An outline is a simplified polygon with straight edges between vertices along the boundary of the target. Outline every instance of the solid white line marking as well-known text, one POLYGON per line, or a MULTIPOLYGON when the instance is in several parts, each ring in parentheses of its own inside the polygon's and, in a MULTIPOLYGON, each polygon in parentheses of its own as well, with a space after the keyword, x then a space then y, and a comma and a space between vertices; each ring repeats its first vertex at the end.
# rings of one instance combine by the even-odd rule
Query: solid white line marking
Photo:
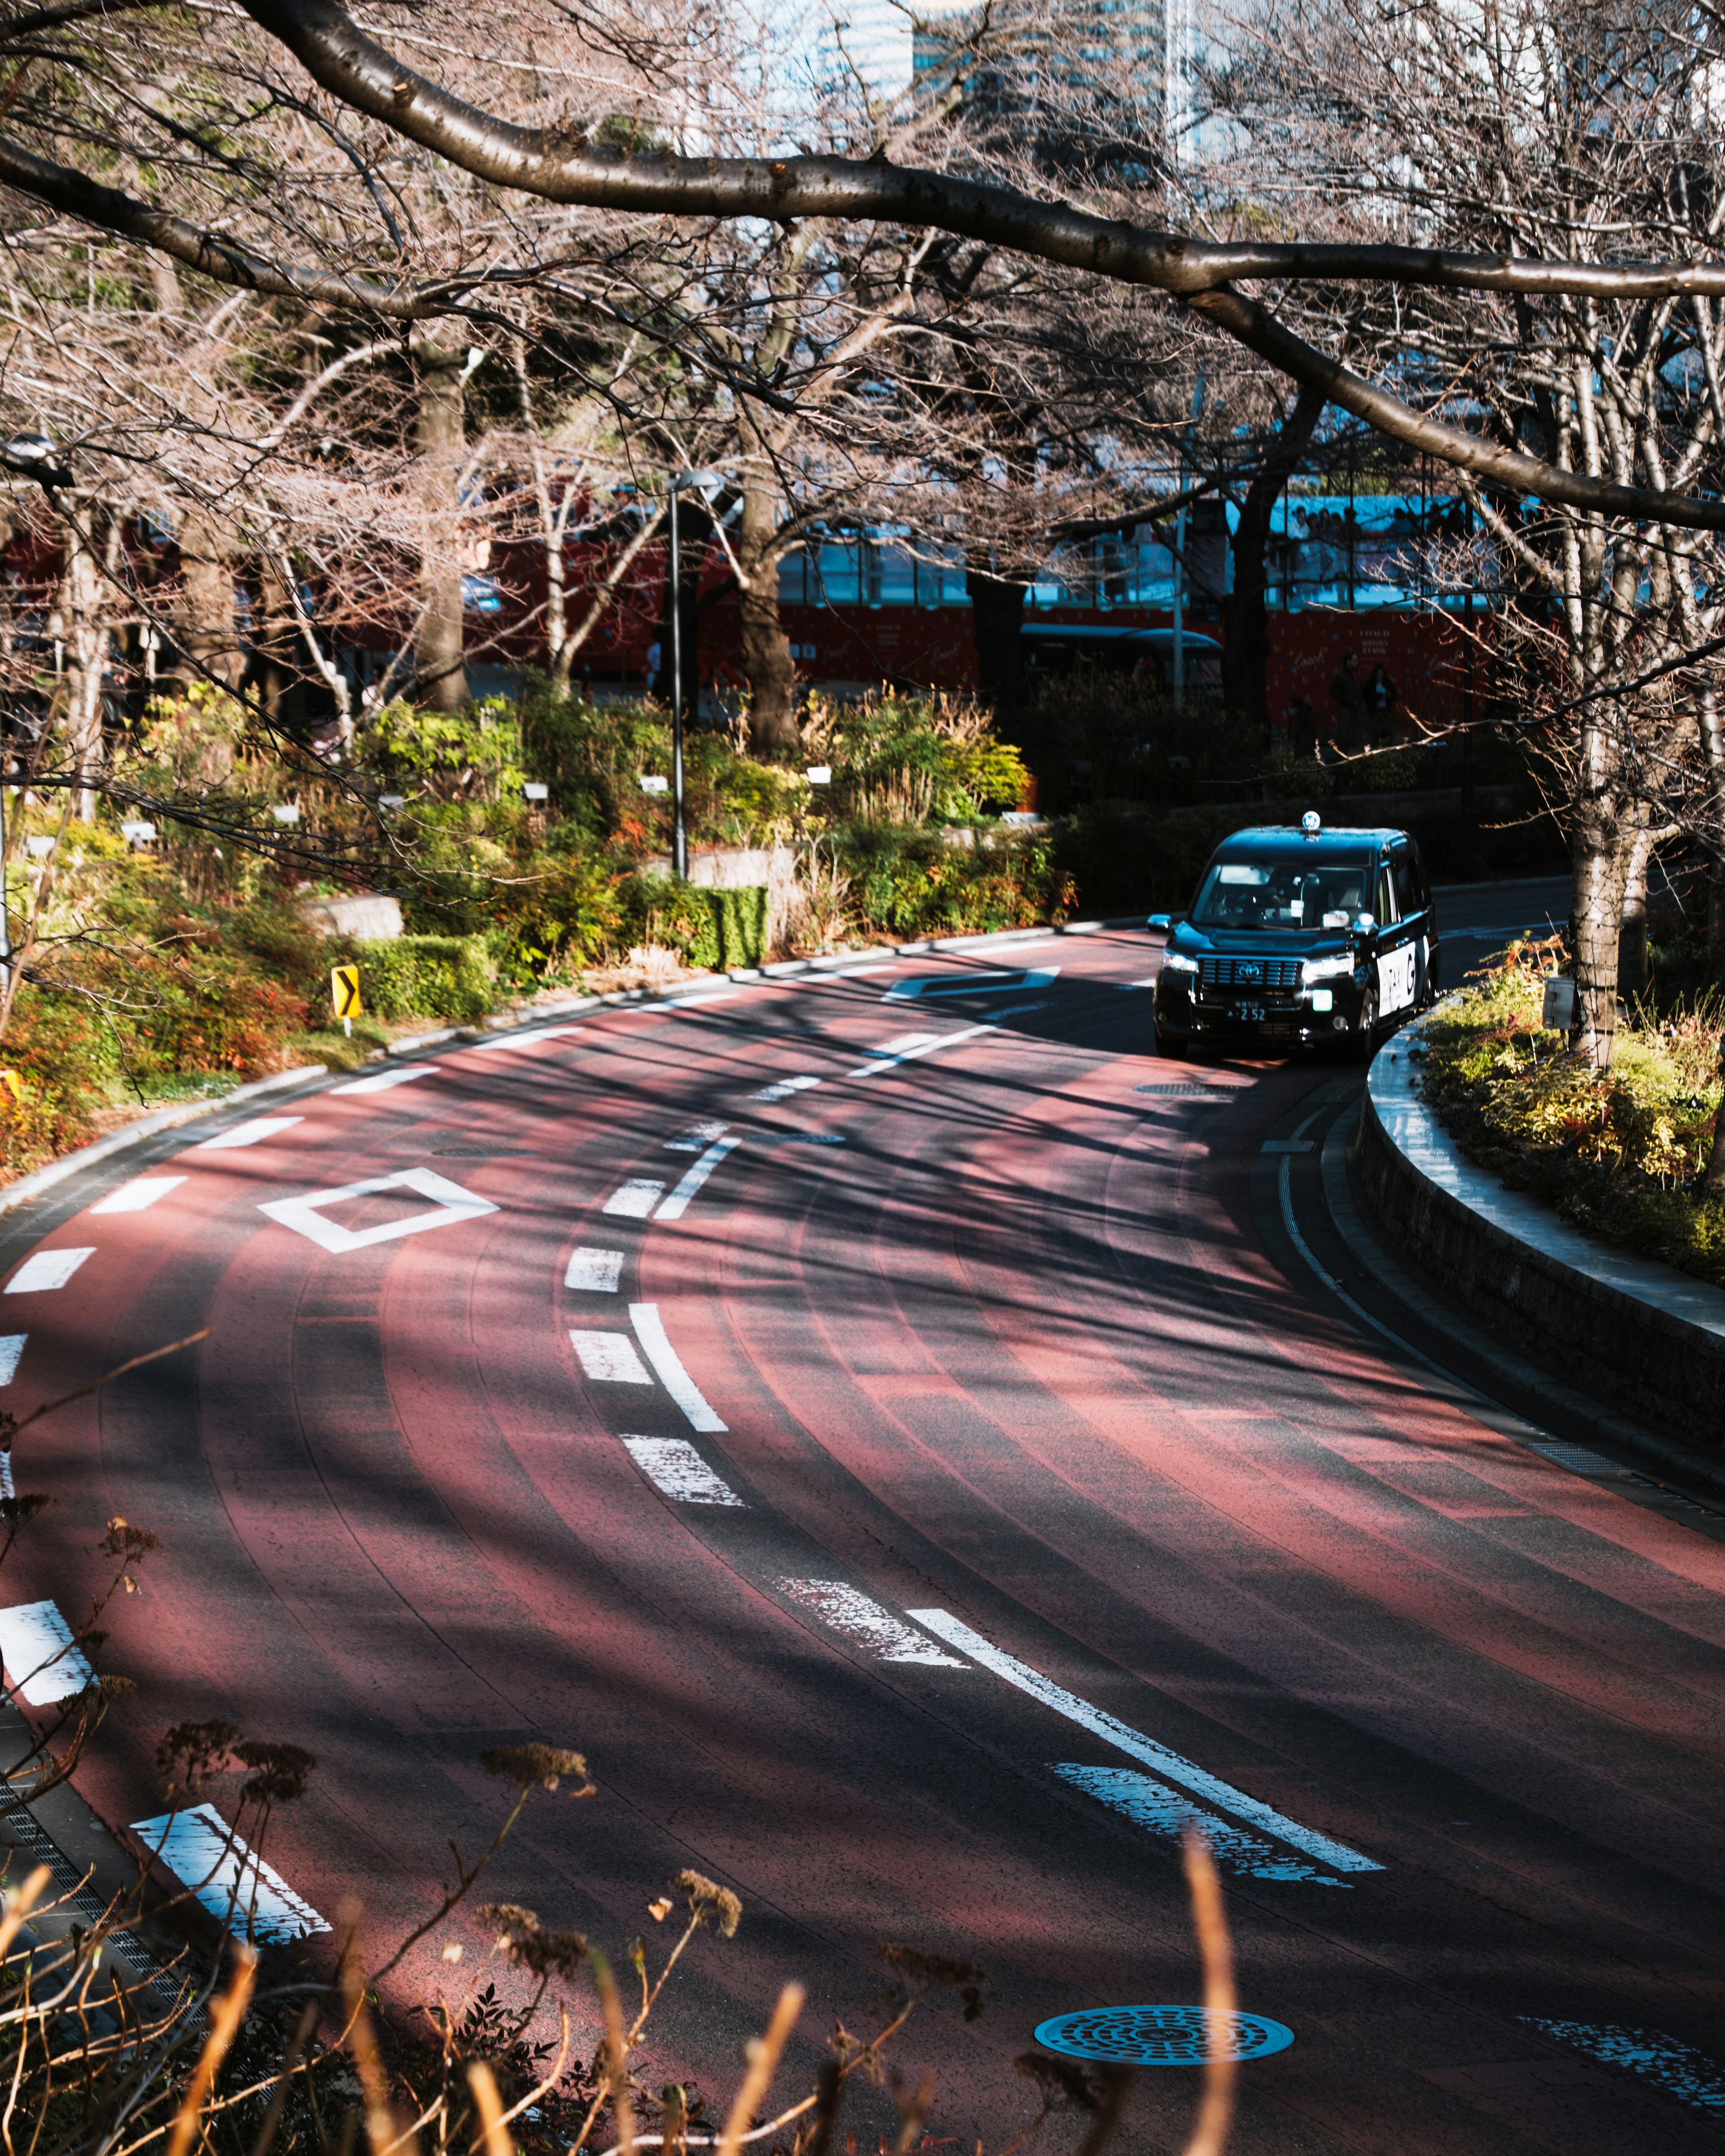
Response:
POLYGON ((469 1045, 474 1052, 495 1052, 525 1047, 546 1040, 561 1038, 582 1030, 576 1024, 539 1029, 530 1033, 505 1036, 469 1045))
POLYGON ((716 1120, 699 1122, 665 1142, 663 1149, 696 1152, 721 1136, 730 1127, 726 1121, 716 1120))
POLYGON ((0 1386, 9 1384, 15 1376, 22 1353, 28 1337, 26 1333, 11 1336, 0 1337, 0 1386))
POLYGON ((822 1081, 819 1076, 804 1075, 778 1081, 751 1095, 750 1099, 768 1102, 775 1102, 820 1085, 822 1081))
POLYGON ((1245 1820, 1337 1869, 1347 1871, 1376 1871, 1385 1867, 1314 1830, 1302 1826, 1061 1687, 1036 1671, 997 1648, 968 1625, 942 1609, 910 1610, 908 1615, 1033 1697, 1223 1810, 1245 1820))
POLYGON ((87 1259, 95 1254, 95 1246, 74 1249, 61 1248, 38 1251, 28 1258, 7 1284, 4 1291, 8 1294, 42 1291, 63 1288, 87 1259))
POLYGON ((499 1210, 499 1207, 429 1169, 422 1167, 296 1198, 260 1204, 258 1209, 333 1254, 344 1254, 447 1224, 454 1224, 499 1210), (324 1217, 321 1208, 376 1194, 398 1189, 410 1190, 434 1201, 434 1209, 410 1214, 361 1231, 352 1231, 324 1217))
POLYGON ((1557 2041, 1570 2045, 1603 2062, 1628 2069, 1651 2081, 1682 2102, 1725 2116, 1725 2076, 1717 2063, 1679 2040, 1660 2032, 1620 2025, 1594 2025, 1522 2015, 1522 2020, 1557 2041))
POLYGON ((652 1384, 652 1378, 629 1336, 624 1332, 570 1329, 570 1341, 582 1364, 584 1374, 593 1381, 645 1385, 652 1384))
POLYGON ((668 1005, 668 1014, 677 1014, 692 1009, 697 1009, 706 1005, 736 999, 747 992, 742 987, 716 993, 684 997, 668 1005))
POLYGON ((80 1693, 95 1680, 91 1666, 74 1643, 72 1630, 52 1599, 0 1609, 0 1653, 9 1682, 28 1705, 45 1706, 80 1693))
POLYGON ((744 1502, 703 1459, 688 1440, 646 1436, 624 1436, 623 1445, 642 1472, 664 1495, 677 1502, 744 1508, 744 1502))
POLYGON ((572 1253, 565 1275, 565 1286, 579 1291, 616 1293, 619 1290, 624 1253, 592 1246, 580 1246, 572 1253))
POLYGON ((186 1176, 141 1177, 119 1188, 89 1209, 94 1214, 102 1214, 132 1213, 146 1209, 188 1179, 186 1176))
POLYGON ((667 1392, 697 1431, 711 1434, 723 1434, 728 1428, 694 1384, 670 1344, 655 1303, 632 1303, 629 1313, 642 1348, 667 1392))
POLYGON ((1414 1361, 1441 1374, 1440 1365, 1391 1330, 1365 1310, 1318 1261, 1296 1223, 1292 1208, 1289 1158, 1282 1158, 1278 1170, 1278 1197, 1283 1227, 1303 1262, 1332 1294, 1361 1322, 1414 1361))
POLYGON ((681 1219, 691 1201, 722 1160, 744 1142, 740 1135, 719 1138, 693 1163, 659 1207, 654 1219, 660 1222, 681 1219))
POLYGON ((947 1046, 957 1045, 983 1032, 994 1030, 991 1024, 984 1023, 937 1036, 907 1035, 901 1041, 870 1052, 884 1059, 860 1066, 844 1075, 855 1081, 871 1078, 907 1061, 925 1056, 947 1046))
POLYGON ((665 1188, 663 1180, 647 1178, 633 1178, 627 1181, 608 1199, 602 1209, 605 1215, 642 1219, 650 1215, 665 1188))
POLYGON ((203 1805, 135 1823, 131 1828, 205 1907, 237 1936, 263 1943, 285 1943, 332 1928, 228 1827, 212 1804, 203 1805))
POLYGON ((439 1065, 431 1064, 392 1070, 330 1088, 331 1095, 369 1094, 383 1091, 435 1074, 439 1065))
POLYGON ((237 1124, 226 1132, 188 1148, 193 1152, 236 1149, 258 1144, 305 1121, 301 1116, 254 1118, 237 1124))
POLYGON ((1153 1832, 1178 1840, 1189 1828, 1200 1831, 1222 1869, 1249 1876, 1346 1888, 1346 1883, 1198 1807, 1187 1796, 1134 1770, 1051 1762, 1050 1770, 1153 1832))
POLYGON ((860 1592, 843 1582, 807 1578, 781 1578, 777 1584, 789 1599, 809 1609, 834 1630, 870 1650, 880 1661, 963 1669, 969 1666, 936 1646, 931 1640, 860 1592))
POLYGON ((942 1034, 924 1030, 903 1034, 886 1043, 871 1047, 865 1051, 870 1057, 885 1056, 898 1057, 913 1050, 934 1045, 945 1037, 942 1034))

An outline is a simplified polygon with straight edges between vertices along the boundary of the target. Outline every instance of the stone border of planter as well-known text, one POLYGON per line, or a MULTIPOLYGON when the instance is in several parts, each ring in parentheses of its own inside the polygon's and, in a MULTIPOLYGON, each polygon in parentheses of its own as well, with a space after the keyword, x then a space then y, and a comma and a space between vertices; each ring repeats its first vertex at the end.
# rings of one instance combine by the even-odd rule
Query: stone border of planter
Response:
POLYGON ((1416 1020, 1373 1059, 1349 1157, 1358 1183, 1380 1227, 1423 1270, 1494 1329, 1513 1332, 1516 1344, 1562 1374, 1570 1385, 1717 1459, 1725 1457, 1725 1291, 1654 1262, 1612 1250, 1567 1225, 1545 1201, 1504 1188, 1492 1173, 1466 1159, 1419 1093, 1409 1050, 1420 1040, 1416 1020))

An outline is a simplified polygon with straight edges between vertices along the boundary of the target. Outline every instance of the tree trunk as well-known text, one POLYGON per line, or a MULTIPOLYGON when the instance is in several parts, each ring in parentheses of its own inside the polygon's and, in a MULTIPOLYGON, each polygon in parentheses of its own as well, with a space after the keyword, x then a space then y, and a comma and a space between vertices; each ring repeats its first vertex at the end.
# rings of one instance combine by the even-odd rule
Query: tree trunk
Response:
MULTIPOLYGON (((69 519, 63 528, 64 561, 54 632, 63 644, 65 659, 62 726, 69 762, 80 780, 92 780, 100 770, 102 758, 101 694, 109 632, 102 616, 102 580, 98 562, 77 522, 69 519)), ((97 797, 92 785, 85 783, 75 790, 76 814, 82 823, 93 822, 97 797)))
POLYGON ((1655 833, 1644 824, 1630 843, 1625 869, 1619 947, 1618 977, 1620 988, 1625 997, 1641 996, 1648 985, 1648 945, 1646 910, 1648 875, 1656 842, 1655 833))
POLYGON ((1017 712, 1025 701, 1027 690, 1022 640, 1023 615, 1028 586, 1025 583, 997 576, 991 570, 968 564, 966 583, 971 602, 981 696, 1002 715, 1017 712))
POLYGON ((420 459, 427 527, 421 573, 423 613, 414 645, 416 693, 421 701, 449 713, 461 710, 470 700, 465 670, 465 635, 457 475, 465 444, 464 352, 460 348, 425 341, 413 350, 418 388, 416 438, 420 459))
POLYGON ((1580 805, 1571 839, 1573 968, 1580 1008, 1579 1023, 1571 1037, 1575 1050, 1596 1069, 1608 1069, 1612 1060, 1616 1020, 1618 953, 1625 882, 1625 854, 1611 803, 1588 799, 1580 805))
POLYGON ((801 741, 794 708, 795 666, 778 612, 778 492, 752 473, 745 477, 737 551, 743 580, 739 596, 742 664, 751 690, 748 716, 750 747, 755 755, 770 759, 794 756, 801 741))
POLYGON ((183 516, 178 536, 182 588, 182 616, 176 634, 182 658, 176 676, 187 685, 196 680, 211 680, 228 690, 236 687, 244 670, 245 655, 237 623, 234 569, 235 554, 234 533, 206 510, 193 509, 183 516))
POLYGON ((1225 700, 1236 715, 1255 724, 1267 719, 1266 686, 1268 658, 1266 553, 1274 509, 1313 434, 1327 401, 1322 391, 1303 387, 1270 444, 1245 495, 1234 543, 1234 589, 1224 600, 1224 644, 1223 663, 1225 700))

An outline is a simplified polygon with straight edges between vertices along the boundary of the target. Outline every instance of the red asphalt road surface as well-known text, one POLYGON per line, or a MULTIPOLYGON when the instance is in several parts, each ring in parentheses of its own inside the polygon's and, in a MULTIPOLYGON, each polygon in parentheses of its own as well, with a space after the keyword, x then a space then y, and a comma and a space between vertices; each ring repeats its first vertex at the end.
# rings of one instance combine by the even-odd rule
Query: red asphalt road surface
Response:
MULTIPOLYGON (((266 1855, 327 1916, 355 1898, 380 1942, 429 1912, 454 1839, 470 1855, 490 1839, 504 1795, 476 1755, 528 1736, 585 1752, 598 1797, 537 1797, 483 1890, 621 1951, 672 1874, 691 1866, 735 1888, 747 1912, 734 1943, 702 1934, 654 2020, 639 2071, 728 2095, 742 2042, 791 1976, 810 1997, 781 2089, 799 2093, 831 2020, 864 2025, 886 1938, 982 1964, 991 1985, 982 2017, 919 2010, 898 2059, 942 2077, 932 2132, 999 2145, 1034 2108, 1012 2063, 1049 2015, 1199 1996, 1177 1843, 1050 1769, 1145 1768, 983 1666, 887 1661, 780 1584, 839 1582, 889 1613, 942 1609, 1076 1696, 1381 1869, 1343 1873, 1276 1845, 1293 1876, 1228 1876, 1243 2005, 1292 2027, 1293 2048, 1243 2069, 1237 2151, 1647 2152, 1717 2147, 1725 2107, 1609 2064, 1537 2023, 1642 2032, 1724 2065, 1725 1547, 1500 1436, 1331 1323, 1271 1261, 1253 1229, 1248 1185, 1259 1146, 1336 1067, 1155 1063, 1145 937, 1110 934, 747 988, 685 1012, 612 1009, 542 1043, 441 1053, 433 1075, 380 1093, 290 1095, 259 1112, 300 1119, 258 1146, 105 1164, 84 1203, 144 1171, 187 1178, 146 1212, 69 1214, 44 1243, 95 1250, 64 1288, 0 1305, 0 1330, 28 1331, 13 1412, 204 1325, 210 1339, 36 1425, 18 1449, 16 1484, 58 1500, 13 1558, 6 1602, 51 1594, 75 1620, 106 1577, 92 1547, 116 1512, 162 1537, 139 1597, 116 1599, 100 1666, 135 1679, 80 1784, 103 1815, 122 1824, 162 1809, 153 1747, 167 1724, 214 1714, 317 1755, 310 1794, 275 1822, 266 1855), (339 1254, 259 1213, 259 1204, 428 1166, 497 1210, 339 1254), (696 1431, 664 1387, 584 1377, 570 1327, 629 1334, 634 1302, 649 1302, 724 1432, 696 1431), (629 1177, 674 1183, 699 1156, 665 1142, 706 1121, 744 1137, 675 1222, 603 1214, 629 1177), (624 1435, 687 1440, 743 1504, 677 1502, 637 1471, 624 1435), (861 1052, 911 1031, 952 1034, 1004 1012, 985 1032, 860 1080, 861 1052), (562 1285, 576 1246, 622 1253, 618 1293, 562 1285), (883 1002, 893 983, 933 975, 973 994, 883 1002), (982 976, 1024 965, 1060 971, 1020 993, 982 976), (773 1104, 750 1095, 799 1073, 823 1082, 773 1104), (1133 1090, 1151 1082, 1214 1088, 1226 1104, 1133 1090)), ((1196 2092, 1189 2072, 1141 2075, 1122 2147, 1178 2148, 1196 2092)), ((459 1970, 427 1946, 403 1986, 454 1993, 487 1953, 485 1929, 458 1917, 459 1970)), ((352 1230, 426 1207, 396 1192, 336 1209, 352 1230)))

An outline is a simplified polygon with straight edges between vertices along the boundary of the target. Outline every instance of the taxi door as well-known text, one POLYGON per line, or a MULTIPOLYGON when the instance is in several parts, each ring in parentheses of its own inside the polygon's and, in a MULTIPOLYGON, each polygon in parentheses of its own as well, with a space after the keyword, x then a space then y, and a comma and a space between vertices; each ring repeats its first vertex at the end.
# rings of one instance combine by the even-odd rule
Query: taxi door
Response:
POLYGON ((1396 1019, 1414 1009, 1418 1001, 1424 953, 1419 917, 1404 918, 1397 891, 1398 880, 1390 865, 1394 856, 1388 856, 1378 864, 1372 910, 1378 923, 1373 951, 1379 1023, 1396 1019))

